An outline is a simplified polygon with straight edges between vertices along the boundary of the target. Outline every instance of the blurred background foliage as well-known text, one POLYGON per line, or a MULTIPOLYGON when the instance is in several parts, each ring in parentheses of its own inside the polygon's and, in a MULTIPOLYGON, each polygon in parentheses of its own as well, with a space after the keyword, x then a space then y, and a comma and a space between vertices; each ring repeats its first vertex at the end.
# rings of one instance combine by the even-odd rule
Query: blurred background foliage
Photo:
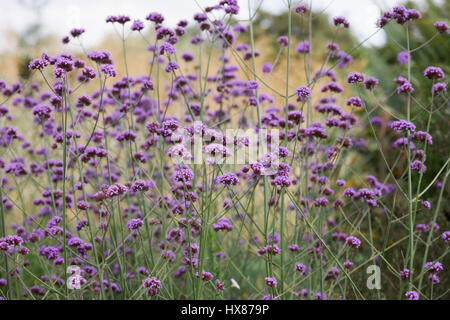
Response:
MULTIPOLYGON (((400 64, 397 60, 398 53, 404 51, 407 46, 404 27, 394 23, 389 23, 385 28, 388 40, 384 46, 372 48, 365 50, 367 64, 365 72, 379 79, 382 84, 379 89, 384 91, 385 98, 380 100, 396 114, 406 116, 405 96, 392 94, 397 86, 392 78, 399 75, 407 77, 407 64, 400 64)), ((411 53, 411 82, 415 90, 413 94, 414 98, 411 108, 411 118, 419 130, 426 131, 431 101, 431 89, 433 82, 424 77, 424 70, 431 65, 439 67, 445 72, 447 85, 450 72, 450 46, 449 35, 439 35, 420 49, 411 53)), ((450 115, 449 101, 441 97, 435 97, 434 100, 430 131, 433 135, 433 145, 428 146, 426 164, 429 172, 423 176, 422 188, 430 184, 436 175, 448 159, 450 115)), ((410 26, 410 48, 414 50, 436 35, 436 31, 433 25, 436 21, 448 21, 450 16, 450 1, 443 1, 443 5, 438 5, 435 1, 427 0, 426 4, 429 9, 422 11, 422 18, 410 26)), ((450 219, 450 201, 444 196, 442 206, 448 222, 450 219)), ((425 198, 439 195, 432 187, 426 194, 425 198)), ((415 2, 406 2, 405 7, 419 9, 415 2)), ((389 162, 393 162, 396 154, 392 152, 387 152, 389 162)), ((384 144, 384 149, 389 150, 389 139, 380 139, 384 144)), ((373 163, 379 170, 383 170, 384 164, 378 161, 373 163)), ((370 129, 366 131, 367 135, 371 135, 370 129)), ((384 112, 381 109, 379 115, 384 112)))

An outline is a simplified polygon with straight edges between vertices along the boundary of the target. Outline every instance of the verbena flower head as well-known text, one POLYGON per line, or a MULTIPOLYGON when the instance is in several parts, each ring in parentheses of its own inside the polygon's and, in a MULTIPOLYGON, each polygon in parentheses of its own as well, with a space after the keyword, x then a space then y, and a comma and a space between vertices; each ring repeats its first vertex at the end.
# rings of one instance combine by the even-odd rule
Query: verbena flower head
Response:
POLYGON ((312 92, 310 88, 306 86, 300 86, 302 87, 297 87, 295 90, 295 92, 297 96, 297 100, 302 102, 306 101, 311 98, 312 92))
POLYGON ((432 66, 428 66, 424 71, 424 76, 432 80, 437 80, 441 79, 445 77, 445 75, 441 68, 432 66))
POLYGON ((410 60, 410 56, 408 52, 406 51, 402 51, 404 52, 400 52, 397 56, 397 61, 401 64, 403 64, 409 61, 410 60))
POLYGON ((449 27, 445 22, 441 21, 436 21, 434 25, 438 33, 443 34, 449 33, 449 27))
POLYGON ((405 293, 405 297, 406 296, 408 300, 419 300, 419 296, 417 292, 415 291, 409 291, 405 293))
POLYGON ((396 121, 392 122, 389 124, 390 128, 399 132, 404 132, 408 131, 413 132, 416 130, 416 126, 412 123, 408 121, 404 120, 398 120, 400 121, 396 121))
POLYGON ((357 248, 359 248, 361 244, 361 242, 358 238, 353 236, 350 236, 345 239, 345 242, 352 247, 357 248))
POLYGON ((336 16, 338 17, 334 17, 333 20, 334 25, 337 26, 341 25, 346 28, 349 28, 350 24, 346 18, 341 16, 336 16))
POLYGON ((307 41, 302 41, 300 42, 299 42, 296 48, 296 51, 300 53, 309 53, 310 51, 310 43, 307 41))
POLYGON ((351 72, 353 73, 349 73, 349 75, 347 77, 347 82, 351 84, 356 84, 360 82, 363 82, 365 77, 364 76, 363 74, 356 72, 351 72))

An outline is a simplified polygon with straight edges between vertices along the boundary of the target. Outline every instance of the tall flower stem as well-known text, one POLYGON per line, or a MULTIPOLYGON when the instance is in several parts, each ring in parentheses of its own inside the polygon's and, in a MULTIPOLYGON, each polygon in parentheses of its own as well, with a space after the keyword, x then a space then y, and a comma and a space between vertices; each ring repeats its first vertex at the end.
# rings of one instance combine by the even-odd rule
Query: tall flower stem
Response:
MULTIPOLYGON (((412 187, 411 157, 410 135, 410 131, 408 129, 407 134, 407 138, 408 168, 408 201, 409 223, 409 247, 408 251, 410 275, 409 280, 408 286, 409 290, 412 290, 412 283, 414 268, 414 223, 413 210, 412 187)), ((407 120, 410 121, 411 117, 411 92, 408 92, 407 103, 407 120)), ((406 29, 407 51, 409 56, 410 49, 409 28, 408 24, 406 24, 406 29)), ((411 59, 408 59, 407 68, 407 72, 408 82, 410 82, 411 76, 411 59)))
MULTIPOLYGON (((267 176, 264 175, 263 178, 264 208, 264 239, 266 247, 268 243, 268 222, 269 218, 268 201, 268 185, 267 176)), ((250 36, 252 64, 253 78, 256 82, 257 77, 256 76, 255 52, 254 37, 253 22, 253 18, 251 12, 250 0, 248 0, 249 16, 249 24, 250 36)), ((257 109, 257 113, 259 132, 258 130, 259 137, 259 141, 262 142, 263 140, 262 129, 261 112, 259 102, 257 102, 256 111, 257 109)), ((266 274, 269 278, 272 274, 272 269, 271 262, 272 261, 266 260, 266 274)), ((257 101, 258 101, 258 90, 255 90, 255 96, 257 101)))

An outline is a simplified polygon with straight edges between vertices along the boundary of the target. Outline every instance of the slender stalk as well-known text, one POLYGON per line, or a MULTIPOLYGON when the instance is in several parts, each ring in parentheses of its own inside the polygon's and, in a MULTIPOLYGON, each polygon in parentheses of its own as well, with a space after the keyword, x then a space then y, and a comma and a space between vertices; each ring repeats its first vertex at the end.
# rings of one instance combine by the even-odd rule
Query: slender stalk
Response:
MULTIPOLYGON (((407 132, 407 142, 408 164, 408 201, 409 223, 409 250, 408 248, 409 256, 409 264, 410 274, 408 286, 410 291, 412 288, 412 282, 414 270, 414 223, 413 210, 412 187, 411 157, 410 134, 409 129, 407 132)), ((411 119, 411 94, 412 93, 408 92, 407 103, 407 120, 410 121, 411 119)), ((407 51, 409 56, 410 49, 409 30, 409 26, 407 22, 406 29, 407 51)), ((407 67, 408 71, 408 83, 411 79, 411 59, 408 59, 407 67)))
MULTIPOLYGON (((268 222, 269 218, 268 201, 268 185, 267 176, 264 175, 263 178, 264 210, 264 242, 267 247, 268 241, 268 222)), ((252 58, 252 69, 254 77, 255 82, 257 78, 256 76, 255 53, 254 37, 253 22, 251 12, 251 4, 250 0, 248 0, 249 16, 249 21, 250 39, 252 58)), ((255 95, 257 103, 256 107, 258 120, 259 134, 259 141, 261 142, 263 141, 262 128, 261 113, 260 106, 258 100, 258 90, 255 90, 255 95)), ((269 278, 272 274, 271 263, 266 259, 266 274, 269 278)))

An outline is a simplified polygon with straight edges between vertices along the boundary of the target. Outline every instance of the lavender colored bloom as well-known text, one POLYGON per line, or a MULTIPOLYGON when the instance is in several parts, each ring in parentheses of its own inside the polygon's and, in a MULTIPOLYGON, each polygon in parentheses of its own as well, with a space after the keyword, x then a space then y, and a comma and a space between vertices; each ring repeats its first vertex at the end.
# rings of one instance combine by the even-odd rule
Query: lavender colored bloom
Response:
POLYGON ((275 278, 271 277, 266 277, 265 279, 267 286, 272 287, 276 287, 277 285, 277 280, 275 278))
POLYGON ((216 183, 219 183, 225 186, 229 186, 233 185, 234 186, 239 184, 239 180, 235 173, 227 173, 225 174, 220 176, 216 178, 216 183))
POLYGON ((416 171, 420 173, 422 173, 426 172, 427 168, 420 160, 416 160, 411 163, 411 167, 410 165, 412 171, 416 171))
POLYGON ((314 295, 315 300, 327 300, 327 294, 325 293, 319 292, 314 295))
POLYGON ((352 97, 346 100, 346 105, 350 106, 351 105, 358 107, 360 107, 364 106, 364 103, 360 97, 354 96, 356 97, 352 97))
POLYGON ((144 23, 142 21, 138 20, 134 20, 133 25, 132 23, 131 30, 134 31, 140 31, 144 29, 144 23))
POLYGON ((300 42, 299 42, 296 48, 296 51, 300 53, 309 53, 310 51, 310 45, 309 41, 302 41, 300 42))
POLYGON ((447 243, 449 243, 450 241, 450 231, 446 231, 442 233, 441 238, 447 243))
POLYGON ((441 68, 432 66, 428 66, 424 71, 424 76, 432 80, 437 80, 441 79, 445 77, 445 75, 441 68))
POLYGON ((351 72, 353 73, 349 73, 349 75, 347 77, 347 82, 351 84, 355 84, 359 82, 363 82, 364 80, 364 74, 363 74, 356 72, 351 72))
POLYGON ((246 86, 248 90, 255 90, 259 88, 259 85, 257 81, 251 80, 249 81, 247 81, 246 86))
POLYGON ((394 130, 400 132, 405 132, 407 131, 414 132, 416 128, 416 126, 412 123, 408 121, 404 120, 398 120, 400 121, 395 121, 390 123, 389 126, 394 130))
POLYGON ((409 291, 405 293, 405 295, 408 299, 409 300, 419 300, 419 296, 417 292, 415 291, 409 291))
POLYGON ((410 270, 406 268, 402 270, 399 273, 401 279, 404 280, 409 278, 410 274, 410 270))
POLYGON ((435 94, 448 91, 447 90, 447 85, 445 83, 437 82, 439 83, 435 83, 432 88, 432 92, 435 94))
POLYGON ((438 262, 427 262, 423 268, 431 273, 437 273, 443 270, 444 269, 442 263, 438 262))
POLYGON ((157 12, 153 12, 149 14, 148 14, 146 18, 146 19, 155 23, 156 24, 160 24, 164 21, 164 17, 159 13, 157 12))
POLYGON ((277 40, 278 43, 283 47, 287 47, 288 45, 288 41, 289 41, 287 36, 280 36, 277 40))
POLYGON ((263 64, 262 68, 262 72, 264 73, 268 73, 272 72, 273 68, 273 65, 271 63, 267 62, 263 64))
POLYGON ((179 66, 177 62, 172 60, 173 61, 169 61, 169 62, 165 68, 166 73, 167 72, 171 72, 179 68, 179 66))
POLYGON ((113 65, 109 64, 105 64, 100 67, 100 71, 106 75, 106 77, 116 77, 117 75, 117 71, 115 69, 113 65))
POLYGON ((344 262, 343 265, 346 269, 350 269, 353 268, 354 264, 352 261, 347 260, 347 261, 344 262))
POLYGON ((29 64, 29 70, 41 70, 45 68, 48 64, 48 62, 46 60, 42 59, 33 59, 29 64))
POLYGON ((295 12, 299 14, 304 13, 305 13, 309 10, 308 9, 306 6, 302 5, 299 5, 295 8, 295 12))
POLYGON ((412 86, 409 82, 406 82, 397 87, 397 93, 400 94, 406 94, 414 92, 414 88, 412 86))
POLYGON ((73 38, 77 38, 78 37, 85 32, 85 29, 79 28, 81 29, 75 28, 71 30, 70 33, 73 38))
POLYGON ((347 244, 354 248, 359 248, 361 244, 361 242, 358 238, 353 236, 350 236, 346 238, 345 241, 347 244))
POLYGON ((309 99, 310 99, 312 92, 310 88, 306 86, 300 86, 302 87, 297 87, 295 90, 295 92, 297 96, 297 100, 303 102, 308 100, 309 99))
POLYGON ((436 21, 434 24, 434 26, 436 29, 438 33, 443 34, 449 33, 449 26, 444 22, 440 21, 436 21))
POLYGON ((378 84, 378 80, 376 78, 372 77, 369 77, 365 79, 364 84, 365 88, 368 90, 372 91, 376 88, 378 84))
POLYGON ((432 136, 426 132, 422 131, 417 131, 412 134, 410 138, 413 140, 418 141, 424 142, 429 145, 432 145, 432 136))
POLYGON ((212 226, 213 230, 217 231, 222 230, 231 231, 233 228, 233 226, 231 222, 228 218, 219 218, 217 222, 212 226))
POLYGON ((333 22, 335 26, 343 25, 345 28, 349 28, 349 24, 348 20, 345 17, 339 16, 333 18, 333 22))
POLYGON ((338 59, 337 67, 339 68, 343 68, 345 67, 353 61, 353 57, 349 54, 341 50, 336 55, 336 56, 338 59))
POLYGON ((152 277, 143 280, 142 286, 147 289, 147 296, 155 296, 158 294, 159 288, 160 290, 162 286, 161 281, 154 277, 152 277))
POLYGON ((410 56, 408 52, 406 51, 402 51, 404 52, 400 52, 397 56, 397 61, 401 64, 403 64, 409 61, 410 60, 410 56))
POLYGON ((304 264, 298 263, 297 262, 295 266, 296 270, 297 271, 301 273, 301 274, 305 275, 307 271, 307 267, 304 264))

